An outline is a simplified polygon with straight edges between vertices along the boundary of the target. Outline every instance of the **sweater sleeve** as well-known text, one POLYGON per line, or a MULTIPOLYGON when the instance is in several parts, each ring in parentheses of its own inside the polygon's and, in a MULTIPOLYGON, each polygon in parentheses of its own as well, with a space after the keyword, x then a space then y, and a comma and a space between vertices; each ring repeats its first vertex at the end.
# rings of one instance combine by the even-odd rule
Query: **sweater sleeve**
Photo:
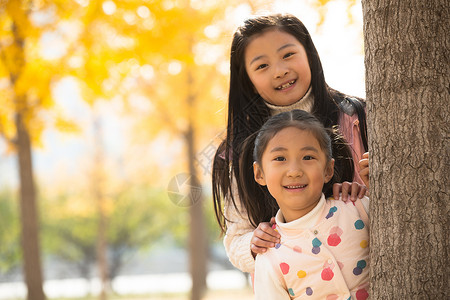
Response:
POLYGON ((236 184, 233 184, 232 192, 236 203, 236 208, 232 203, 231 199, 226 199, 225 203, 224 212, 226 219, 227 230, 223 242, 229 259, 232 264, 243 272, 254 273, 255 261, 251 253, 251 239, 255 228, 250 223, 245 208, 242 207, 240 203, 237 191, 236 184))
POLYGON ((254 285, 255 299, 258 300, 274 299, 281 300, 285 300, 291 299, 286 288, 284 283, 280 277, 278 272, 275 272, 273 265, 270 260, 270 256, 266 253, 261 255, 257 255, 256 259, 255 268, 255 278, 254 285))

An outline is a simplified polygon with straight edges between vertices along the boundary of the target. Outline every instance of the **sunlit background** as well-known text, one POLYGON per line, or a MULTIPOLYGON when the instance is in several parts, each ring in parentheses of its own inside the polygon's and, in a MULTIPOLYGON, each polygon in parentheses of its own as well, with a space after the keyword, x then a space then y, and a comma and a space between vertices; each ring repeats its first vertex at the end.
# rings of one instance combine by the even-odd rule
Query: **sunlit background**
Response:
POLYGON ((233 32, 241 22, 252 15, 277 12, 289 12, 300 18, 309 30, 321 58, 327 83, 343 93, 365 97, 361 3, 355 0, 302 0, 256 1, 170 0, 126 1, 62 0, 58 1, 24 1, 13 6, 10 1, 0 1, 0 200, 0 299, 22 299, 26 296, 20 243, 19 174, 14 140, 15 136, 14 117, 18 96, 24 96, 26 109, 25 121, 32 140, 32 161, 39 210, 41 255, 45 282, 44 290, 48 298, 72 298, 95 299, 100 293, 97 251, 99 212, 105 222, 105 239, 107 246, 107 262, 110 284, 108 296, 112 298, 133 299, 139 295, 145 299, 188 299, 192 283, 188 264, 189 209, 169 195, 183 192, 182 187, 174 190, 173 180, 190 173, 189 161, 193 162, 202 186, 203 211, 208 242, 206 299, 251 299, 252 292, 247 276, 231 266, 227 259, 213 214, 210 183, 211 157, 225 132, 229 68, 229 49, 233 32), (8 49, 14 44, 12 19, 20 20, 19 30, 23 36, 23 65, 13 59, 8 49), (189 156, 187 146, 192 141, 194 155, 189 156), (13 73, 18 75, 17 82, 10 79, 13 73))

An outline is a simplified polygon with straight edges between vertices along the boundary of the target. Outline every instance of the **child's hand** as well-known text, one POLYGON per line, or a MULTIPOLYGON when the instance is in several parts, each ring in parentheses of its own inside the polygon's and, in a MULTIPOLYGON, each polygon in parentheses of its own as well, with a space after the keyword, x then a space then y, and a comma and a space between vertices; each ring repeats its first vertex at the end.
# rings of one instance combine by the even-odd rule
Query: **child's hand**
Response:
POLYGON ((280 235, 277 231, 272 228, 272 225, 275 224, 275 219, 273 216, 269 222, 264 222, 260 223, 253 233, 253 236, 251 240, 251 246, 250 246, 253 257, 256 257, 257 254, 263 253, 267 251, 267 248, 274 247, 276 243, 280 243, 280 235))
POLYGON ((367 187, 357 182, 348 182, 346 181, 341 184, 342 183, 335 183, 333 186, 333 195, 334 199, 339 199, 340 193, 342 198, 344 202, 348 200, 350 194, 350 200, 354 202, 357 199, 361 199, 366 194, 367 188, 367 187))
POLYGON ((362 158, 359 162, 360 170, 359 174, 361 177, 366 186, 369 187, 369 152, 367 152, 363 154, 363 160, 362 158))

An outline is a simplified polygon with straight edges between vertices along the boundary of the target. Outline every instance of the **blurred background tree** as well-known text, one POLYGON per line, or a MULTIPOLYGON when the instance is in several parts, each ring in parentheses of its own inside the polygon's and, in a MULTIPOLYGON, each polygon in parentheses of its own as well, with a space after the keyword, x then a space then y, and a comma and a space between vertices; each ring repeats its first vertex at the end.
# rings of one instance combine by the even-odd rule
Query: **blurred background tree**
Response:
POLYGON ((32 144, 39 143, 44 126, 40 114, 41 110, 50 108, 52 104, 50 97, 50 81, 55 67, 41 58, 38 49, 41 31, 30 17, 33 9, 43 9, 45 4, 41 7, 35 7, 32 2, 14 1, 2 2, 1 15, 1 41, 0 56, 1 60, 0 75, 4 79, 3 100, 0 121, 0 132, 10 146, 17 153, 20 184, 20 202, 21 238, 23 255, 25 280, 28 288, 28 299, 44 300, 45 296, 42 287, 42 273, 40 257, 39 230, 39 220, 36 201, 36 193, 32 163, 32 144))

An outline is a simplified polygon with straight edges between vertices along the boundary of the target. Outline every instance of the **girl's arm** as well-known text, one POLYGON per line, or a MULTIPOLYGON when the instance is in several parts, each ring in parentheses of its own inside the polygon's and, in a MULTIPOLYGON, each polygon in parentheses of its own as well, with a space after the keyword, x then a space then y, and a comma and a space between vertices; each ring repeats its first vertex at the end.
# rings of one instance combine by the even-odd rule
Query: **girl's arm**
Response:
POLYGON ((227 220, 227 230, 224 239, 224 245, 229 259, 232 264, 243 272, 254 273, 255 265, 255 259, 256 254, 265 252, 268 247, 274 247, 275 243, 279 242, 279 233, 272 229, 270 223, 261 223, 256 230, 251 224, 244 208, 240 206, 239 198, 236 191, 234 195, 235 200, 238 211, 230 201, 226 201, 227 204, 224 208, 224 214, 227 220))
POLYGON ((271 262, 269 255, 258 255, 256 258, 255 268, 254 285, 255 300, 266 300, 268 299, 285 300, 291 299, 282 279, 280 278, 281 274, 276 270, 274 270, 274 267, 271 262))
POLYGON ((226 252, 231 263, 237 268, 243 272, 254 273, 255 262, 251 252, 251 240, 253 236, 253 231, 254 229, 251 225, 247 217, 247 213, 239 205, 238 197, 235 196, 236 205, 238 206, 239 212, 230 201, 226 201, 226 204, 224 208, 224 212, 225 218, 229 221, 226 221, 227 229, 223 242, 225 247, 226 252))

